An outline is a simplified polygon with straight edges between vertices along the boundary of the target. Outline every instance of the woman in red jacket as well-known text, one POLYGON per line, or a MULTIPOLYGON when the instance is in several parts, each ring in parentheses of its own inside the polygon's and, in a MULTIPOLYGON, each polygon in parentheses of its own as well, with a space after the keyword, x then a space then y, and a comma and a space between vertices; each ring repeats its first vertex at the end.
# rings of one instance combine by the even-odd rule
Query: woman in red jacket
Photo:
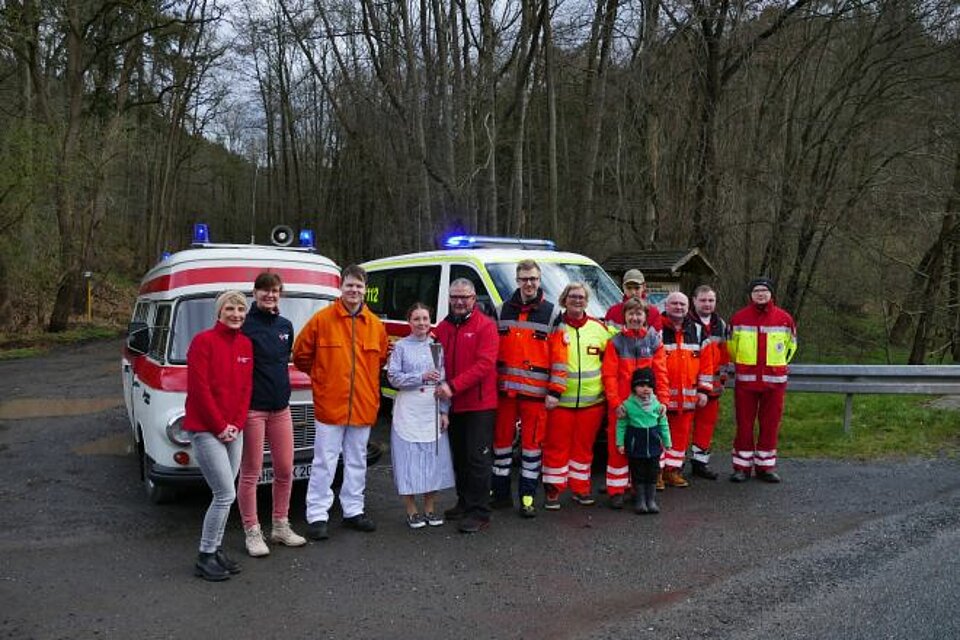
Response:
POLYGON ((242 449, 239 435, 245 423, 252 391, 253 353, 251 340, 240 331, 248 310, 245 295, 238 291, 228 291, 218 297, 215 304, 217 321, 212 328, 197 334, 191 342, 187 355, 187 396, 185 406, 184 429, 191 432, 194 454, 213 495, 204 519, 195 574, 209 581, 221 581, 240 571, 240 566, 224 554, 221 544, 230 508, 236 496, 234 483, 239 467, 242 449))
POLYGON ((621 406, 631 395, 631 380, 633 372, 640 368, 650 368, 654 371, 655 393, 659 401, 665 406, 669 398, 665 355, 660 334, 657 330, 646 326, 646 304, 637 298, 624 302, 625 329, 607 342, 601 373, 608 410, 607 429, 608 459, 606 473, 607 492, 610 500, 610 508, 623 509, 625 491, 629 484, 629 468, 627 456, 618 451, 616 445, 616 418, 625 416, 625 411, 621 406))

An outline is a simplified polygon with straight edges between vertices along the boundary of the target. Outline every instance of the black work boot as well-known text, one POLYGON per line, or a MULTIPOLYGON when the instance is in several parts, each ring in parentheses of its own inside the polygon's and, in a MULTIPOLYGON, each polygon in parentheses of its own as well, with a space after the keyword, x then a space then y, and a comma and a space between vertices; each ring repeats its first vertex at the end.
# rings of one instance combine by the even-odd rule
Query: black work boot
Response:
POLYGON ((239 574, 241 571, 241 565, 227 556, 222 547, 219 547, 214 555, 217 561, 229 574, 239 574))
POLYGON ((709 468, 707 463, 693 460, 695 461, 691 461, 691 467, 692 475, 709 480, 717 480, 719 475, 718 473, 709 468))
POLYGON ((656 501, 656 485, 652 483, 643 485, 643 491, 646 496, 646 502, 648 513, 655 514, 659 514, 660 509, 656 501))
POLYGON ((205 580, 214 582, 228 580, 230 576, 229 572, 216 560, 216 553, 208 553, 200 552, 195 563, 195 575, 205 580))

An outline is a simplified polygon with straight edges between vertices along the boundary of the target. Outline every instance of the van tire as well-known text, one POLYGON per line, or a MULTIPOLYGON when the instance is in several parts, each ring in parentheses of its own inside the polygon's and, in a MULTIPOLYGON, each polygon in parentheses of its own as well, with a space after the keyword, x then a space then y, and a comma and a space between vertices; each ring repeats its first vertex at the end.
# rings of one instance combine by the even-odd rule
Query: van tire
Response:
POLYGON ((141 443, 139 447, 140 453, 140 465, 142 481, 148 499, 151 503, 159 505, 171 503, 175 501, 177 497, 177 492, 175 488, 156 484, 150 477, 149 462, 144 451, 141 443))

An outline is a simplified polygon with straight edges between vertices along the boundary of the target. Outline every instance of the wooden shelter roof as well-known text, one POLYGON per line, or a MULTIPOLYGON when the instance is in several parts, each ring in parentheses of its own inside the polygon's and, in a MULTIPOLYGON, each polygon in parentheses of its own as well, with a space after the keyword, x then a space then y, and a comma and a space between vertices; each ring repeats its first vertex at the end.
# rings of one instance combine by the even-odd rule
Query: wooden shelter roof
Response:
POLYGON ((673 277, 678 277, 684 274, 695 274, 715 276, 718 272, 713 266, 702 254, 698 248, 690 249, 670 249, 614 253, 600 264, 608 273, 621 274, 632 268, 640 269, 648 278, 654 275, 667 275, 673 277))

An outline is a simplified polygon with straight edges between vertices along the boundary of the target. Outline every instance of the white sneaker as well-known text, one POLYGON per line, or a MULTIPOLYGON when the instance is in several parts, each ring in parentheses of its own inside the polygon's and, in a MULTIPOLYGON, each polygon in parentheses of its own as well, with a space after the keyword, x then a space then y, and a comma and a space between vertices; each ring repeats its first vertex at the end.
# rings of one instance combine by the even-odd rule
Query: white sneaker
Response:
POLYGON ((297 547, 306 545, 307 539, 295 533, 290 526, 287 519, 281 520, 274 520, 272 524, 272 528, 270 536, 270 541, 292 547, 297 547))
POLYGON ((264 539, 260 525, 256 525, 244 529, 245 537, 245 544, 248 554, 252 557, 261 557, 269 555, 270 551, 264 539))

